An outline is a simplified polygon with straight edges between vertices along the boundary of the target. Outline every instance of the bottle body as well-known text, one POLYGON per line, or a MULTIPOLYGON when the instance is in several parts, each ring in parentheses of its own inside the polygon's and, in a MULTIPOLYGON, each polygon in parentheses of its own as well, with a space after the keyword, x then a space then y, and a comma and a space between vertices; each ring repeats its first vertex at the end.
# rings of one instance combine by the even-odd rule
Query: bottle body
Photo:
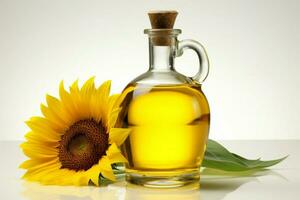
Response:
POLYGON ((203 159, 206 143, 208 137, 210 118, 209 106, 206 98, 201 89, 201 86, 189 81, 179 84, 144 84, 143 81, 137 83, 133 82, 124 89, 123 94, 125 97, 122 105, 123 109, 122 126, 132 129, 122 148, 123 153, 128 160, 125 167, 128 181, 143 185, 164 187, 179 186, 199 180, 199 168, 203 159))

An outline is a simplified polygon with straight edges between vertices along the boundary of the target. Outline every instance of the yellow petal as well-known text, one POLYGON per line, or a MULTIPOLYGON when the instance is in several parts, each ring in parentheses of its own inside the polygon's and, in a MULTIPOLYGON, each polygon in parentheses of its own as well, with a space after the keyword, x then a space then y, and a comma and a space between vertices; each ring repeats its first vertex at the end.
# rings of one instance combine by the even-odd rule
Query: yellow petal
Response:
POLYGON ((45 106, 46 105, 41 104, 42 105, 40 107, 41 111, 45 117, 46 118, 52 123, 55 124, 55 125, 59 131, 61 131, 67 128, 67 124, 63 122, 60 118, 60 117, 57 116, 57 114, 55 114, 52 110, 45 106))
POLYGON ((73 100, 75 110, 78 112, 78 115, 82 114, 79 112, 80 108, 80 104, 81 100, 80 97, 80 93, 79 95, 80 91, 78 85, 78 80, 76 80, 72 85, 70 88, 70 99, 72 99, 72 102, 73 100))
POLYGON ((110 129, 114 127, 115 127, 117 121, 121 110, 121 108, 117 108, 115 109, 110 113, 107 124, 107 128, 110 129))
MULTIPOLYGON (((29 131, 29 132, 25 134, 25 137, 28 141, 36 143, 42 143, 46 145, 55 146, 57 145, 60 139, 60 137, 57 133, 57 135, 54 135, 50 133, 44 133, 32 131, 29 131)), ((47 131, 45 130, 44 130, 45 132, 47 131)))
POLYGON ((113 94, 115 95, 111 95, 108 100, 108 113, 110 114, 113 110, 114 108, 118 108, 119 106, 120 105, 116 105, 117 101, 120 96, 119 94, 113 94))
POLYGON ((97 108, 92 107, 91 102, 91 101, 93 98, 95 91, 96 91, 94 83, 94 77, 92 77, 86 81, 82 87, 80 91, 81 98, 82 102, 81 101, 83 107, 85 107, 85 115, 90 118, 94 117, 93 116, 93 111, 97 108))
POLYGON ((35 181, 39 181, 41 177, 42 177, 46 174, 52 175, 51 174, 50 172, 56 171, 60 169, 60 165, 59 163, 55 163, 53 164, 42 168, 38 168, 34 170, 27 170, 27 171, 23 176, 22 178, 28 180, 35 181))
POLYGON ((70 92, 73 93, 78 93, 79 91, 78 83, 78 79, 75 81, 74 81, 70 88, 70 92))
POLYGON ((112 143, 106 152, 106 154, 111 164, 113 163, 128 162, 126 158, 122 155, 121 151, 120 151, 115 143, 113 143, 113 145, 112 143))
POLYGON ((80 91, 82 94, 83 95, 87 95, 88 98, 89 96, 89 95, 95 91, 95 87, 94 82, 95 77, 92 77, 90 78, 85 82, 80 91))
POLYGON ((126 98, 127 98, 131 95, 127 95, 131 93, 132 93, 135 88, 136 87, 129 87, 125 89, 119 96, 116 100, 115 105, 115 107, 121 107, 123 102, 127 101, 126 100, 126 98))
POLYGON ((67 185, 72 183, 72 179, 70 170, 66 169, 60 169, 54 168, 52 169, 40 174, 39 177, 39 181, 44 184, 47 185, 55 185, 57 184, 62 185, 67 185))
POLYGON ((98 97, 96 93, 95 93, 91 96, 90 103, 90 108, 91 114, 90 112, 91 118, 92 118, 99 123, 101 121, 102 117, 101 106, 103 106, 103 105, 98 97))
POLYGON ((60 170, 53 171, 52 174, 46 175, 41 179, 42 182, 50 184, 61 185, 72 185, 74 181, 75 173, 77 173, 76 171, 67 169, 58 169, 60 170))
POLYGON ((45 146, 36 144, 36 143, 25 142, 20 145, 25 155, 31 158, 53 158, 57 157, 58 153, 58 149, 45 146))
POLYGON ((97 89, 100 94, 102 94, 102 100, 106 102, 108 101, 108 99, 110 92, 111 84, 111 80, 107 80, 109 81, 106 81, 97 89))
POLYGON ((72 117, 65 106, 64 105, 61 101, 54 97, 50 95, 47 95, 46 98, 47 103, 48 107, 55 116, 59 118, 61 122, 63 122, 67 125, 65 126, 70 126, 73 122, 72 117))
POLYGON ((90 177, 87 173, 86 171, 78 171, 74 176, 74 185, 80 186, 84 186, 88 185, 90 178, 90 177))
POLYGON ((95 88, 94 81, 94 76, 87 81, 86 82, 83 86, 81 90, 81 92, 82 98, 87 107, 88 114, 89 118, 93 118, 94 110, 98 109, 94 107, 93 106, 91 103, 94 98, 96 90, 95 88))
POLYGON ((80 90, 79 91, 78 85, 78 81, 75 81, 71 87, 70 88, 70 98, 72 99, 74 106, 75 111, 76 109, 77 117, 76 115, 77 120, 86 119, 91 117, 90 114, 91 113, 90 110, 91 110, 89 100, 90 102, 90 98, 88 93, 87 92, 88 88, 90 88, 91 83, 90 81, 92 80, 88 80, 83 87, 85 88, 80 90))
POLYGON ((101 170, 101 168, 99 164, 97 164, 93 166, 88 170, 88 175, 93 183, 98 186, 99 184, 99 177, 101 170))
POLYGON ((107 108, 108 103, 109 93, 110 93, 111 81, 106 81, 97 89, 97 93, 96 95, 99 100, 100 107, 102 116, 102 123, 106 125, 108 122, 108 106, 107 108))
POLYGON ((71 116, 77 115, 76 114, 76 110, 75 110, 73 102, 71 98, 70 99, 70 94, 65 90, 64 86, 64 82, 62 80, 59 87, 59 94, 61 101, 65 108, 71 116))
POLYGON ((106 178, 110 180, 115 181, 115 176, 112 169, 111 164, 109 160, 106 156, 103 156, 99 162, 100 168, 101 170, 101 174, 106 178))
POLYGON ((128 136, 130 132, 130 129, 128 128, 113 128, 109 130, 109 141, 112 145, 112 143, 116 143, 117 146, 119 146, 125 141, 128 136))
POLYGON ((19 167, 19 168, 31 170, 41 169, 43 168, 59 162, 58 159, 59 158, 55 158, 50 160, 49 161, 44 159, 45 160, 41 159, 31 159, 23 162, 19 167))
POLYGON ((47 119, 42 117, 32 117, 27 121, 25 122, 29 128, 30 128, 34 131, 38 133, 45 133, 45 131, 50 134, 54 137, 61 135, 59 133, 59 128, 54 124, 47 119))

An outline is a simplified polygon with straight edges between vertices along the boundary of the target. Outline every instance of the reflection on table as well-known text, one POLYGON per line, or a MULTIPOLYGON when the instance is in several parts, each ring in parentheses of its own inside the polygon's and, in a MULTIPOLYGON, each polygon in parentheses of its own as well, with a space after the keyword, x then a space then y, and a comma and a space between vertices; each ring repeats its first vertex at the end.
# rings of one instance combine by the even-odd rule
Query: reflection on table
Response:
POLYGON ((132 199, 145 200, 153 200, 157 199, 162 200, 197 200, 201 199, 208 200, 221 200, 228 194, 236 190, 244 184, 258 181, 257 180, 256 176, 265 175, 279 176, 281 175, 271 171, 266 171, 262 173, 249 175, 246 174, 237 176, 234 174, 224 174, 210 175, 210 173, 215 174, 219 172, 212 172, 208 170, 202 173, 200 189, 193 189, 196 187, 191 186, 180 188, 167 189, 147 188, 129 184, 124 181, 111 184, 105 187, 98 187, 88 186, 84 187, 62 186, 44 186, 34 183, 24 182, 23 187, 22 196, 29 200, 78 200, 97 200, 101 199, 108 200, 128 200, 132 199))

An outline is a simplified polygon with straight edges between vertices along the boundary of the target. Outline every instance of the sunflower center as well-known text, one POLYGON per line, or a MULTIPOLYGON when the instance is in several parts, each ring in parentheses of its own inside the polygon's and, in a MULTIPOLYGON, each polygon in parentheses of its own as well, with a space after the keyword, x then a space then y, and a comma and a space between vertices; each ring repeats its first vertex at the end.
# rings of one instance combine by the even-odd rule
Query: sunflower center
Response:
POLYGON ((73 155, 77 156, 81 156, 86 152, 88 152, 90 147, 91 147, 86 136, 83 134, 81 134, 74 137, 69 144, 69 150, 73 155))
POLYGON ((66 168, 78 171, 81 170, 87 170, 93 166, 93 165, 98 163, 99 159, 104 155, 108 147, 108 135, 105 129, 102 124, 90 119, 87 120, 81 120, 75 123, 71 126, 69 128, 61 138, 59 149, 59 159, 62 165, 62 168, 66 168))

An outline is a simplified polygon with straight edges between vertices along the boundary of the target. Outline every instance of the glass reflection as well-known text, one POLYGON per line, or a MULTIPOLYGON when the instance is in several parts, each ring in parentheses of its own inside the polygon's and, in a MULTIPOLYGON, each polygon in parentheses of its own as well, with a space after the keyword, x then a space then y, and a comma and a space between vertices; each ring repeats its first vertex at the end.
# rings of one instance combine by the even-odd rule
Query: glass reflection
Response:
POLYGON ((26 182, 23 183, 23 188, 22 195, 25 199, 32 200, 97 200, 101 199, 108 200, 129 200, 133 199, 144 200, 200 200, 219 200, 223 199, 231 193, 236 193, 242 185, 252 182, 256 182, 258 176, 265 175, 278 176, 276 177, 284 178, 279 174, 270 170, 254 174, 241 174, 237 175, 236 173, 228 173, 220 172, 220 174, 215 171, 207 170, 202 173, 200 188, 199 190, 199 184, 179 188, 169 189, 165 189, 149 188, 128 184, 124 181, 117 182, 103 187, 85 186, 87 187, 61 186, 45 186, 34 183, 26 182))

